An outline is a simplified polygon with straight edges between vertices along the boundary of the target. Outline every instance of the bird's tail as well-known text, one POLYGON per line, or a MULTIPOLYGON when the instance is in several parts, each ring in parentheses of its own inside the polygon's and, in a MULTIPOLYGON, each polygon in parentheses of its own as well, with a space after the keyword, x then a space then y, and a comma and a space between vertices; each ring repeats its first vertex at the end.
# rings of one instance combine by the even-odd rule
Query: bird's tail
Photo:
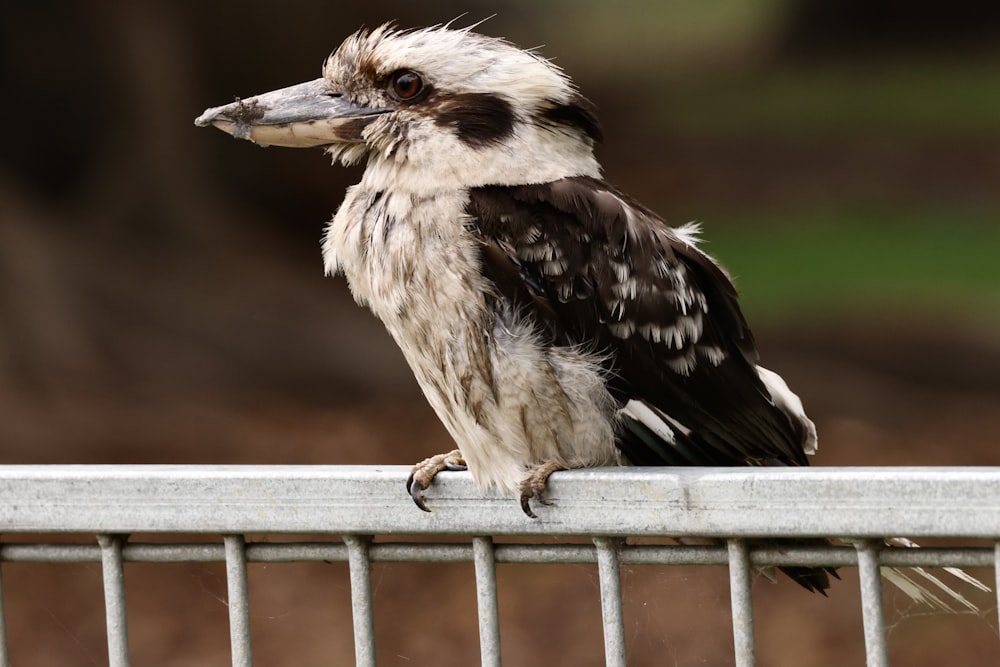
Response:
MULTIPOLYGON (((965 611, 978 612, 980 608, 958 589, 922 567, 902 568, 883 566, 880 571, 883 577, 916 603, 940 612, 953 613, 965 611)), ((835 568, 783 566, 778 569, 807 590, 825 595, 830 586, 829 576, 839 578, 835 568)), ((987 593, 993 592, 989 586, 957 567, 944 567, 944 572, 960 581, 963 586, 968 586, 987 593)), ((892 548, 919 548, 918 544, 906 538, 890 538, 885 541, 886 546, 892 548)), ((801 546, 818 543, 810 542, 781 540, 780 544, 801 546)), ((773 581, 773 575, 766 571, 761 573, 773 581)), ((820 540, 821 544, 830 544, 828 540, 820 540)))
MULTIPOLYGON (((697 436, 688 432, 662 412, 638 400, 631 400, 619 413, 622 429, 619 438, 619 447, 630 464, 656 466, 700 466, 739 465, 739 460, 697 441, 697 436)), ((881 567, 882 576, 917 603, 943 612, 978 611, 977 605, 961 592, 924 568, 905 568, 881 567)), ((815 428, 801 410, 801 403, 778 376, 765 369, 758 369, 760 375, 772 394, 780 397, 779 405, 791 418, 797 415, 804 434, 804 447, 815 449, 815 428)), ((837 578, 836 567, 783 566, 777 568, 805 589, 825 595, 830 586, 830 576, 837 578)), ((766 539, 753 541, 756 546, 817 546, 830 544, 830 540, 820 539, 766 539)), ((969 586, 983 592, 991 592, 990 587, 958 568, 943 568, 943 571, 963 584, 957 587, 969 586)), ((886 539, 886 546, 892 548, 918 548, 917 544, 905 538, 886 539)), ((702 540, 679 538, 678 542, 685 544, 704 544, 702 540)), ((773 568, 764 568, 759 572, 774 581, 773 568)), ((785 465, 780 461, 769 462, 774 465, 785 465)))
MULTIPOLYGON (((883 577, 893 584, 915 602, 932 608, 939 611, 951 613, 964 609, 973 612, 979 612, 978 606, 963 594, 924 568, 918 567, 908 568, 904 570, 892 567, 882 567, 881 572, 883 577)), ((946 566, 943 571, 956 578, 964 584, 987 593, 991 592, 991 588, 979 580, 959 568, 946 566)), ((885 540, 888 547, 919 548, 918 544, 906 538, 892 538, 885 540)))
MULTIPOLYGON (((782 566, 776 568, 808 591, 827 595, 827 591, 831 586, 830 577, 840 579, 836 567, 782 566)), ((751 541, 753 546, 760 547, 781 549, 785 547, 804 547, 829 546, 831 541, 821 538, 811 539, 760 539, 751 541)), ((774 567, 761 567, 758 572, 773 583, 777 581, 774 567)))

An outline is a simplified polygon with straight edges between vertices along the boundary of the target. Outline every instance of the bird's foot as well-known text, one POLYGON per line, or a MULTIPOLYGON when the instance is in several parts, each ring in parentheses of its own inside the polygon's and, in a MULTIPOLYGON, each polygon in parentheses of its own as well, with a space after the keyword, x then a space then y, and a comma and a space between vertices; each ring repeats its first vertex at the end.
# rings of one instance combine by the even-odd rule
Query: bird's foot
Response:
POLYGON ((552 505, 551 501, 546 500, 544 495, 549 477, 555 472, 566 469, 564 465, 553 462, 549 462, 534 467, 522 481, 520 487, 520 505, 525 514, 531 518, 538 518, 531 508, 530 502, 534 500, 544 505, 552 505))
POLYGON ((455 449, 450 452, 429 457, 414 466, 406 482, 406 488, 416 505, 425 512, 431 512, 426 505, 423 493, 430 485, 438 473, 442 471, 464 471, 468 468, 459 449, 455 449))

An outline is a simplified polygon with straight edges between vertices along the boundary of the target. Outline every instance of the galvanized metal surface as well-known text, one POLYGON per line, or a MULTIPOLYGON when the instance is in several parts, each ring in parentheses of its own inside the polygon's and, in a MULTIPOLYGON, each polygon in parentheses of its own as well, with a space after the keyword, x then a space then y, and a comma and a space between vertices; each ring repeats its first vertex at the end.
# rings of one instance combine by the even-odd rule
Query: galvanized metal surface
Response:
POLYGON ((500 636, 497 585, 494 546, 490 537, 477 536, 473 538, 473 558, 475 566, 477 599, 482 667, 501 667, 500 636))
POLYGON ((0 574, 0 667, 9 667, 9 658, 7 641, 6 622, 6 618, 3 601, 2 574, 0 574))
POLYGON ((995 578, 995 584, 994 588, 997 598, 997 603, 998 613, 1000 613, 1000 539, 995 544, 994 548, 995 554, 994 568, 995 578))
MULTIPOLYGON (((539 520, 527 519, 514 500, 481 496, 466 473, 443 474, 428 494, 429 515, 416 509, 403 489, 407 467, 35 466, 0 466, 0 562, 101 563, 104 576, 110 666, 129 665, 123 562, 226 562, 233 666, 252 666, 247 562, 341 561, 349 563, 357 666, 376 666, 370 564, 387 561, 474 562, 483 666, 501 665, 496 569, 497 563, 589 563, 598 565, 607 665, 626 665, 620 565, 728 565, 730 569, 735 661, 739 667, 754 666, 754 621, 750 584, 752 568, 779 565, 859 567, 867 665, 881 667, 888 664, 879 570, 881 566, 1000 567, 1000 469, 687 469, 607 469, 556 473, 549 487, 553 506, 538 506, 539 520), (988 537, 994 547, 882 548, 883 536, 988 537), (844 537, 855 546, 758 547, 752 538, 831 536, 844 537), (125 533, 205 533, 208 543, 127 543, 125 533), (625 542, 624 536, 688 536, 720 538, 724 546, 696 546, 625 542), (331 541, 246 542, 245 533, 326 533, 331 541), (79 532, 99 543, 47 544, 30 534, 19 544, 18 532, 79 532), (382 535, 465 535, 467 542, 390 542, 382 535), (496 543, 489 535, 526 536, 524 544, 508 538, 496 543), (559 536, 559 544, 538 544, 538 535, 559 536)), ((0 667, 8 665, 0 589, 0 667)))
POLYGON ((736 667, 754 667, 756 663, 755 658, 753 617, 751 587, 752 573, 748 547, 744 539, 730 539, 727 544, 730 581, 732 620, 734 636, 734 652, 736 660, 736 667))
POLYGON ((350 578, 355 645, 355 662, 358 667, 376 667, 375 637, 371 580, 371 562, 369 555, 370 535, 345 535, 344 539, 347 546, 350 571, 350 578))
POLYGON ((861 540, 857 544, 862 613, 866 651, 866 663, 868 667, 886 667, 888 663, 883 605, 882 586, 878 556, 881 549, 879 543, 872 540, 861 540))
POLYGON ((527 518, 513 499, 482 495, 467 472, 442 473, 426 495, 430 513, 419 512, 403 489, 409 469, 403 466, 0 466, 0 532, 43 531, 106 533, 195 531, 221 534, 315 532, 511 535, 515 534, 728 536, 732 537, 830 535, 862 538, 901 534, 916 538, 929 536, 988 537, 1000 535, 1000 468, 773 468, 737 469, 616 468, 559 472, 551 477, 548 496, 553 506, 539 505, 537 521, 527 518))
MULTIPOLYGON (((880 565, 903 567, 993 567, 997 556, 994 547, 973 547, 951 548, 927 547, 919 549, 886 549, 880 555, 880 565)), ((727 565, 729 556, 726 546, 705 546, 622 544, 618 548, 621 565, 727 565)), ((852 546, 818 546, 772 548, 751 546, 750 560, 754 568, 787 565, 845 567, 858 566, 857 554, 852 546)), ((369 545, 370 562, 471 562, 475 559, 473 545, 468 543, 375 542, 369 545)), ((287 543, 250 543, 245 546, 248 563, 272 563, 318 561, 329 562, 348 562, 347 547, 343 542, 291 542, 287 543)), ((532 544, 494 544, 494 558, 497 563, 548 564, 560 563, 597 564, 596 549, 590 544, 532 544)), ((36 543, 11 543, 0 544, 0 562, 71 563, 101 563, 101 549, 94 544, 36 543)), ((172 562, 225 562, 224 546, 221 542, 214 544, 157 543, 126 543, 122 549, 125 562, 167 563, 172 562)))
POLYGON ((250 623, 250 611, 249 592, 245 551, 245 538, 241 535, 225 535, 224 540, 224 547, 227 577, 229 618, 230 622, 231 658, 233 667, 252 667, 253 662, 250 623))
POLYGON ((122 546, 124 539, 118 535, 97 535, 100 548, 104 587, 109 663, 110 667, 129 667, 129 658, 126 604, 124 586, 124 575, 122 546))
POLYGON ((605 660, 606 667, 626 667, 627 663, 625 642, 620 573, 620 562, 618 554, 619 540, 607 537, 595 537, 593 541, 596 547, 599 576, 602 614, 604 628, 605 660))

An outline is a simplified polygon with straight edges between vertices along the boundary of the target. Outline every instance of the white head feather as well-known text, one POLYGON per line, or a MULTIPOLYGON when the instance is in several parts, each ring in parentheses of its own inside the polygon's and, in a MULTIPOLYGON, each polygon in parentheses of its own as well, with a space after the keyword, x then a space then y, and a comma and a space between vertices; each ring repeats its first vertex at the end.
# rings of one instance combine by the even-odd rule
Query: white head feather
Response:
POLYGON ((388 24, 372 30, 362 30, 347 38, 326 62, 322 72, 333 90, 341 91, 358 105, 391 109, 364 129, 364 144, 335 144, 328 149, 334 158, 349 164, 367 158, 369 164, 363 183, 376 187, 391 183, 394 190, 416 192, 494 184, 518 184, 547 182, 570 176, 599 176, 600 169, 592 151, 599 130, 590 105, 558 67, 533 52, 523 50, 502 39, 482 35, 467 29, 456 30, 443 26, 414 30, 399 30, 388 24), (424 98, 402 105, 387 92, 387 79, 400 70, 418 74, 428 92, 424 98), (500 132, 508 123, 510 132, 500 132), (559 119, 560 109, 568 117, 559 119))

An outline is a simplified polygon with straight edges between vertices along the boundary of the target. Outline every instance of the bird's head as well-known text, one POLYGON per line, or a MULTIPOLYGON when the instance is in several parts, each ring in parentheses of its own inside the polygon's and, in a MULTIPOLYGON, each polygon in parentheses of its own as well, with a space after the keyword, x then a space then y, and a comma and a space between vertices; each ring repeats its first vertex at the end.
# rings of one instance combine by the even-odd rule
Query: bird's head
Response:
POLYGON ((445 26, 406 31, 387 25, 351 35, 326 61, 321 78, 207 110, 195 121, 199 126, 213 125, 235 136, 261 144, 295 147, 325 147, 334 158, 346 164, 367 160, 366 179, 391 180, 393 188, 414 190, 546 182, 569 176, 598 176, 599 168, 592 150, 602 133, 592 105, 557 67, 533 52, 520 49, 504 40, 445 26))

